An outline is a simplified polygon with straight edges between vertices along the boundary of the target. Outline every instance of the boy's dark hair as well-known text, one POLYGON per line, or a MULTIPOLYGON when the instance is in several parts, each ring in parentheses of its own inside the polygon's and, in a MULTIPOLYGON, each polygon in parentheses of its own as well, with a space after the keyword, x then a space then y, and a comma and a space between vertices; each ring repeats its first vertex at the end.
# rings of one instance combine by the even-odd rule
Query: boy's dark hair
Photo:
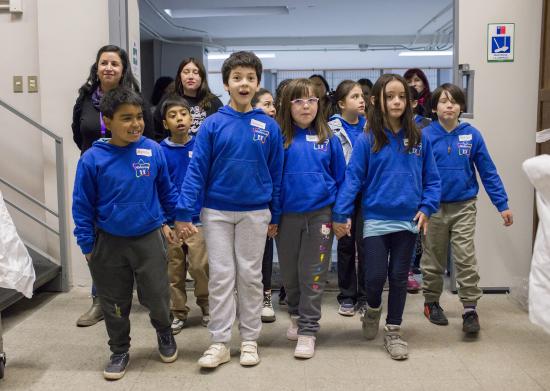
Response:
POLYGON ((238 67, 252 68, 254 69, 259 83, 261 81, 261 77, 263 69, 261 61, 253 52, 247 51, 239 51, 231 54, 224 62, 221 69, 222 75, 223 84, 228 85, 229 76, 232 70, 238 67))
POLYGON ((204 66, 202 62, 193 57, 189 57, 182 60, 178 68, 177 72, 175 76, 175 90, 180 96, 184 97, 184 90, 183 85, 181 79, 181 73, 183 69, 187 64, 191 63, 195 65, 198 69, 200 78, 201 78, 201 83, 197 93, 196 97, 199 101, 199 107, 205 110, 209 110, 211 107, 211 102, 217 97, 211 91, 208 84, 206 71, 204 66))
POLYGON ((338 103, 341 101, 344 101, 347 96, 355 86, 362 87, 359 83, 352 80, 344 80, 339 83, 335 91, 331 96, 331 106, 329 114, 331 116, 335 114, 341 114, 341 109, 338 103))
POLYGON ((264 95, 267 94, 272 95, 270 91, 264 88, 260 88, 256 93, 252 99, 251 103, 253 107, 259 102, 259 98, 264 95))
POLYGON ((466 102, 466 98, 464 93, 462 89, 456 85, 449 83, 444 83, 433 92, 430 104, 431 111, 433 114, 434 118, 437 118, 436 109, 437 111, 437 105, 441 96, 444 92, 448 93, 454 102, 460 105, 461 112, 465 112, 466 102))
POLYGON ((143 100, 140 94, 129 88, 125 87, 118 87, 107 92, 101 99, 99 108, 102 115, 108 118, 112 119, 114 115, 120 106, 124 104, 139 106, 143 109, 143 100))
POLYGON ((188 102, 178 94, 174 93, 169 95, 163 100, 161 107, 161 111, 162 119, 166 119, 166 115, 169 109, 174 106, 181 106, 185 108, 190 112, 190 106, 188 102))
POLYGON ((372 134, 374 138, 374 143, 372 148, 373 152, 379 152, 389 141, 385 131, 387 120, 386 121, 387 105, 386 88, 387 84, 394 80, 400 82, 403 86, 405 94, 405 110, 401 118, 401 126, 408 141, 407 151, 409 151, 420 143, 421 139, 421 134, 414 121, 410 98, 409 87, 406 81, 402 76, 395 74, 383 74, 374 85, 371 91, 371 98, 374 102, 368 106, 367 113, 367 132, 372 134), (381 107, 384 103, 384 108, 381 107))
POLYGON ((372 81, 370 79, 366 78, 362 78, 357 81, 361 86, 366 86, 370 89, 368 90, 372 89, 373 85, 372 81))
MULTIPOLYGON (((288 148, 291 144, 295 133, 294 122, 291 113, 292 100, 307 97, 311 95, 316 95, 317 92, 312 82, 309 79, 302 78, 292 80, 285 88, 282 97, 280 110, 277 111, 276 119, 279 124, 282 133, 284 137, 284 148, 288 148)), ((316 131, 318 138, 318 145, 323 143, 333 135, 325 117, 321 99, 319 99, 317 113, 311 125, 312 130, 316 131)), ((318 96, 317 98, 322 98, 318 96)))

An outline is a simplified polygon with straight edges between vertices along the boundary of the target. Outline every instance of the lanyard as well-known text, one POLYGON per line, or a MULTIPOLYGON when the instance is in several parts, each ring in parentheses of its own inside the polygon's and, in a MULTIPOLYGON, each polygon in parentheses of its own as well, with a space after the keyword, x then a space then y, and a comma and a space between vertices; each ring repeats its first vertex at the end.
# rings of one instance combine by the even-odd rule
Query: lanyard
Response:
POLYGON ((101 111, 99 114, 100 125, 101 127, 101 136, 103 139, 106 135, 107 128, 106 128, 101 111))

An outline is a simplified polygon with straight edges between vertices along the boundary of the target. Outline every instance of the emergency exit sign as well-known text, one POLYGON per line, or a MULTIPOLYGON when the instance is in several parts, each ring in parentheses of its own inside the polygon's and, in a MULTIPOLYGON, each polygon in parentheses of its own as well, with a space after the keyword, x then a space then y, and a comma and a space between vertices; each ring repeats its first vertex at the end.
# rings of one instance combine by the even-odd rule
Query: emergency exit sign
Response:
POLYGON ((514 62, 514 35, 515 23, 493 23, 488 25, 487 42, 487 56, 488 62, 514 62))

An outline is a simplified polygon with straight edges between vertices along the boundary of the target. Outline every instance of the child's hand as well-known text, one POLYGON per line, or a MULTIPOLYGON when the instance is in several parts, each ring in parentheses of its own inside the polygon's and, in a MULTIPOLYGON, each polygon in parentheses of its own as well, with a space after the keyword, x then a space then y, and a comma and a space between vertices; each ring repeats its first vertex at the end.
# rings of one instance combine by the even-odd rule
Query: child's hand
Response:
POLYGON ((177 237, 181 240, 178 241, 182 242, 186 239, 192 236, 199 231, 197 229, 191 222, 182 222, 176 221, 175 224, 175 229, 177 237))
POLYGON ((173 230, 167 225, 163 225, 161 230, 168 243, 173 245, 178 244, 179 240, 177 236, 173 230))
POLYGON ((512 212, 508 209, 506 210, 501 212, 501 216, 504 221, 504 226, 511 226, 513 223, 513 216, 512 212))
POLYGON ((337 239, 339 239, 347 235, 347 236, 351 236, 351 220, 348 219, 348 222, 344 223, 341 223, 333 222, 332 227, 337 239))
POLYGON ((270 224, 269 223, 268 230, 267 234, 269 238, 273 238, 277 235, 278 231, 278 224, 270 224))
POLYGON ((413 220, 417 222, 417 227, 418 231, 423 233, 425 236, 427 233, 428 224, 429 218, 422 212, 420 211, 419 210, 413 220))

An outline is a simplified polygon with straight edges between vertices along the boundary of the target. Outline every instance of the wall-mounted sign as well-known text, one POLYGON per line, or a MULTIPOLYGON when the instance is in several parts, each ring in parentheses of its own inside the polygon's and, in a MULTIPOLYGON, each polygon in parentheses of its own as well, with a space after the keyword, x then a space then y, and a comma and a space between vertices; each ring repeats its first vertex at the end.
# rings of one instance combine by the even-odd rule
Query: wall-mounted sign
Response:
POLYGON ((514 61, 514 33, 515 23, 494 23, 488 24, 487 43, 487 56, 488 62, 510 62, 514 61))

